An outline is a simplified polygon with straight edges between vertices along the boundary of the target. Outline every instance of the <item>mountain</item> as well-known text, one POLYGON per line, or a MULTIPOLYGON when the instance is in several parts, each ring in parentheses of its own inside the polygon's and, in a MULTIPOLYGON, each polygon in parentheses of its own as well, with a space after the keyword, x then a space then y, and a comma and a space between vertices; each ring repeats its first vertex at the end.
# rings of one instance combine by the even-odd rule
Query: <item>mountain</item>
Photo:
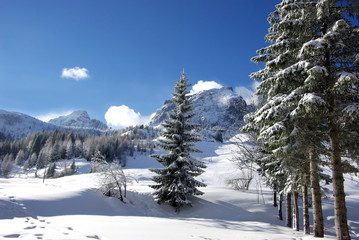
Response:
POLYGON ((43 122, 37 119, 22 113, 14 112, 9 112, 4 110, 0 110, 0 138, 2 137, 9 136, 13 138, 25 138, 29 133, 36 132, 44 130, 49 131, 54 130, 59 128, 57 126, 43 122))
MULTIPOLYGON (((196 115, 191 119, 193 123, 201 125, 203 135, 211 137, 215 136, 216 132, 222 132, 229 137, 243 125, 243 116, 250 112, 251 108, 246 103, 243 98, 235 93, 231 87, 225 87, 218 89, 212 89, 193 94, 190 97, 196 115)), ((166 113, 172 112, 175 108, 175 104, 170 100, 166 100, 164 104, 155 114, 150 121, 149 125, 153 127, 158 127, 165 120, 169 119, 166 113)))
POLYGON ((76 133, 85 133, 91 135, 100 135, 107 130, 107 126, 103 123, 95 119, 91 119, 86 111, 75 111, 69 115, 56 118, 51 120, 47 123, 30 116, 22 113, 0 110, 0 140, 5 138, 9 136, 9 137, 17 139, 21 138, 25 138, 29 133, 35 132, 48 131, 52 131, 56 129, 61 130, 73 131, 76 133))
POLYGON ((107 125, 98 120, 94 119, 91 119, 86 111, 80 110, 79 111, 75 111, 70 114, 65 116, 61 116, 57 118, 53 119, 50 120, 49 123, 52 124, 63 127, 71 128, 92 129, 102 130, 106 130, 108 129, 107 125))

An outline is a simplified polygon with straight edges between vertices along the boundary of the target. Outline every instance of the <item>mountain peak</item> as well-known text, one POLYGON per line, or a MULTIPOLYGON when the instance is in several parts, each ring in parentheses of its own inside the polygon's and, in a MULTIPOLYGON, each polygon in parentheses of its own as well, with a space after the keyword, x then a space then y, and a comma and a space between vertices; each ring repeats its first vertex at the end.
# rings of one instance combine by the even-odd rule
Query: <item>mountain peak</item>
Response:
MULTIPOLYGON (((235 93, 231 87, 223 87, 221 88, 206 90, 192 94, 190 94, 190 100, 194 108, 195 116, 191 119, 193 123, 200 125, 202 129, 207 129, 215 131, 220 130, 218 131, 238 130, 243 124, 243 116, 249 112, 251 112, 243 98, 235 93)), ((172 101, 166 100, 162 108, 158 110, 150 121, 149 125, 155 127, 160 125, 165 120, 169 120, 167 113, 174 111, 175 105, 172 101)))
POLYGON ((64 116, 61 116, 57 118, 53 119, 50 120, 49 123, 59 126, 65 127, 76 128, 91 128, 95 129, 106 130, 108 126, 98 120, 94 119, 91 119, 87 111, 81 110, 77 110, 68 115, 64 116))
POLYGON ((78 119, 90 119, 90 117, 87 111, 83 110, 79 110, 75 111, 65 117, 71 118, 78 119))

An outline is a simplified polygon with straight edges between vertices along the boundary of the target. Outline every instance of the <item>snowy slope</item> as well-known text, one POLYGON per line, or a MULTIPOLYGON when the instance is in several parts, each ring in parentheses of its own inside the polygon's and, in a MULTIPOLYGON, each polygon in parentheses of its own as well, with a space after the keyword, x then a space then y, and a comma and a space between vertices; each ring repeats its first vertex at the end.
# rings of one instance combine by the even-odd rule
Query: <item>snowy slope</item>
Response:
MULTIPOLYGON (((12 178, 6 179, 0 178, 0 238, 39 239, 127 239, 131 240, 144 239, 168 240, 199 239, 249 239, 253 240, 266 239, 279 240, 288 239, 316 239, 310 236, 304 236, 302 231, 296 232, 284 226, 284 221, 279 221, 276 216, 276 208, 271 206, 271 191, 263 187, 262 195, 258 178, 254 181, 249 191, 235 191, 229 188, 224 184, 225 180, 238 175, 238 171, 230 160, 234 146, 227 142, 223 144, 215 142, 201 142, 197 147, 205 152, 199 156, 208 164, 206 171, 200 178, 209 185, 202 189, 206 194, 193 200, 193 208, 185 208, 179 213, 175 213, 172 208, 154 202, 149 186, 152 173, 147 169, 160 167, 156 161, 146 155, 136 155, 132 158, 128 158, 127 173, 136 176, 140 180, 129 187, 127 203, 122 203, 117 199, 104 197, 96 190, 98 174, 89 174, 90 164, 84 160, 77 160, 78 174, 57 179, 48 179, 43 183, 39 172, 39 178, 35 178, 33 172, 17 174, 12 173, 12 178)), ((346 188, 347 192, 348 216, 353 239, 358 239, 359 229, 359 178, 354 176, 346 176, 346 188)), ((335 239, 332 196, 324 200, 323 206, 325 217, 326 239, 335 239)))
POLYGON ((88 114, 87 111, 79 110, 80 111, 75 111, 70 114, 65 116, 61 116, 57 118, 53 119, 50 120, 49 123, 59 126, 66 127, 74 128, 93 129, 105 130, 107 129, 107 125, 98 120, 94 119, 91 119, 88 114))
MULTIPOLYGON (((212 89, 193 94, 190 98, 192 102, 196 115, 191 119, 193 123, 200 124, 202 129, 205 130, 214 132, 218 130, 222 132, 230 130, 237 130, 243 123, 243 116, 249 112, 250 110, 244 100, 234 92, 232 88, 224 87, 219 89, 212 89)), ((160 125, 164 120, 168 120, 167 112, 168 113, 174 110, 175 106, 173 102, 169 100, 166 100, 162 108, 157 111, 150 121, 149 125, 155 127, 160 125)))
POLYGON ((53 130, 60 127, 53 126, 54 125, 43 122, 37 119, 22 113, 14 112, 9 112, 4 110, 0 110, 0 133, 4 134, 5 136, 9 135, 15 138, 22 138, 26 137, 29 133, 36 132, 44 130, 53 130))

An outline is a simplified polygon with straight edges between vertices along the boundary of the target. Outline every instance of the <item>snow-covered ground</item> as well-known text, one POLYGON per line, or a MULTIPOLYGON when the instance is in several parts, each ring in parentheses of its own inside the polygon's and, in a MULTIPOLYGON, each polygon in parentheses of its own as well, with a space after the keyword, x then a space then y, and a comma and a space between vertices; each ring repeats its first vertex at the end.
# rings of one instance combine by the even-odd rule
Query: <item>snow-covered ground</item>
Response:
MULTIPOLYGON (((205 152, 199 156, 209 165, 201 178, 208 186, 202 189, 206 194, 193 199, 193 207, 184 209, 179 213, 175 213, 171 207, 155 203, 151 195, 150 180, 152 173, 147 169, 159 167, 157 161, 144 155, 139 155, 129 159, 125 171, 129 174, 136 176, 139 181, 130 186, 126 205, 117 199, 102 196, 97 190, 98 184, 98 174, 89 174, 90 166, 85 160, 77 160, 78 174, 57 179, 46 179, 43 184, 41 177, 35 178, 33 172, 18 174, 14 174, 8 179, 0 178, 0 238, 37 239, 128 239, 132 240, 141 239, 171 240, 200 239, 279 239, 315 239, 310 236, 304 236, 302 231, 298 232, 284 226, 285 221, 278 221, 276 208, 272 207, 271 190, 264 187, 261 195, 259 181, 254 180, 249 191, 235 191, 226 186, 225 180, 235 176, 239 173, 235 166, 230 160, 233 148, 230 143, 221 144, 213 142, 201 142, 197 147, 205 152)), ((354 176, 347 176, 346 181, 347 202, 349 222, 352 234, 352 239, 359 239, 359 178, 354 176)), ((335 239, 332 197, 324 201, 323 207, 325 216, 326 234, 325 239, 335 239)))

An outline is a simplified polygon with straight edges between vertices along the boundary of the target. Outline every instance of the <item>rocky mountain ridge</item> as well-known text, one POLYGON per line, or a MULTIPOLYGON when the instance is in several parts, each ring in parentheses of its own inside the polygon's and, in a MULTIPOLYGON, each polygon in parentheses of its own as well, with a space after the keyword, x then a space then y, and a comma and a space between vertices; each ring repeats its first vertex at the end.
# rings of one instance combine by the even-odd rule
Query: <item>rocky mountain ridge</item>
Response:
POLYGON ((88 111, 81 110, 77 110, 79 111, 75 111, 70 114, 65 116, 61 116, 54 119, 51 119, 48 123, 59 126, 64 127, 76 128, 91 129, 106 130, 108 129, 107 125, 98 120, 94 119, 91 119, 87 112, 88 111))
MULTIPOLYGON (((231 87, 225 87, 218 89, 212 89, 193 94, 189 97, 192 104, 196 115, 191 119, 194 124, 199 124, 204 135, 213 135, 217 132, 228 133, 232 131, 237 131, 244 124, 243 117, 253 109, 245 103, 243 98, 235 93, 231 87)), ((162 122, 169 119, 167 113, 171 112, 175 110, 175 104, 170 100, 166 100, 161 108, 155 113, 148 126, 156 127, 160 127, 162 122)))

